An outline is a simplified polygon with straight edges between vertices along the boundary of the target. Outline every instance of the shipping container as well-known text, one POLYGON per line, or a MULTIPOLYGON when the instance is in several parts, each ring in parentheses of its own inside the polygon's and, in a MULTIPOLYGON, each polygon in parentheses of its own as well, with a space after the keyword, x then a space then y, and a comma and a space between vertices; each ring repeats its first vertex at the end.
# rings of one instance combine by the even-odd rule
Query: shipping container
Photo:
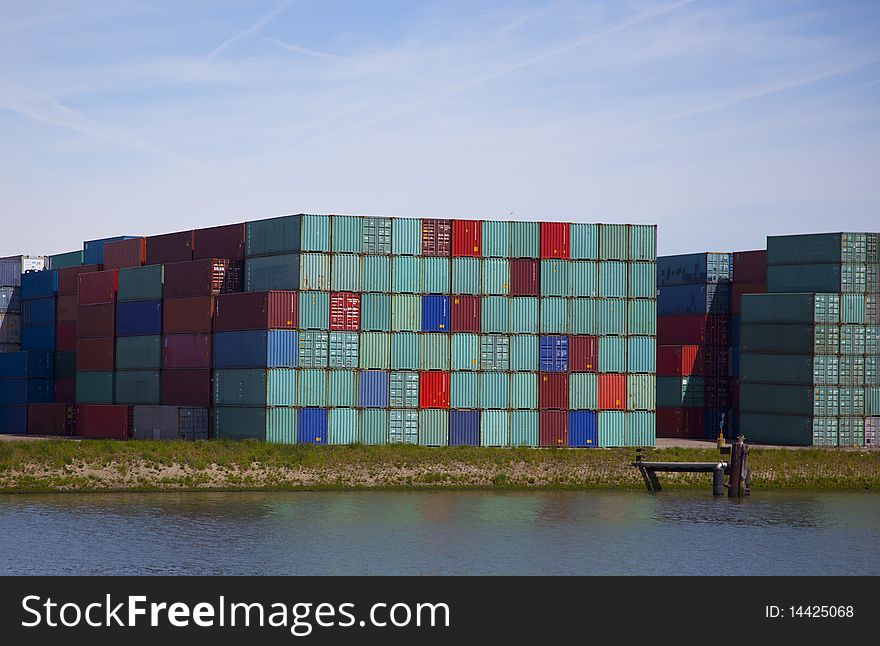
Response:
POLYGON ((362 291, 367 292, 374 292, 387 293, 391 292, 391 258, 386 256, 363 256, 362 261, 361 277, 362 279, 362 291))
POLYGON ((417 256, 421 253, 425 255, 449 255, 448 251, 449 229, 448 221, 446 221, 446 253, 424 253, 423 244, 423 221, 415 218, 393 218, 392 223, 392 254, 397 255, 410 255, 417 256))
POLYGON ((657 283, 663 293, 663 288, 678 286, 701 286, 705 288, 708 284, 728 283, 732 281, 734 272, 733 253, 713 253, 709 252, 658 257, 657 262, 657 283))
POLYGON ((507 409, 511 407, 510 402, 510 377, 509 373, 496 372, 481 372, 479 375, 479 408, 484 409, 507 409))
POLYGON ((731 283, 719 283, 717 284, 687 285, 680 286, 662 287, 658 288, 657 313, 660 316, 700 315, 707 314, 729 314, 731 307, 731 283))
POLYGON ((626 380, 626 388, 627 400, 626 409, 629 411, 654 411, 656 407, 656 377, 652 374, 628 374, 626 380))
POLYGON ((656 413, 656 431, 658 437, 672 437, 700 439, 705 438, 704 419, 704 412, 703 408, 662 407, 658 406, 656 413))
POLYGON ((459 295, 450 296, 450 330, 453 332, 480 332, 482 325, 481 313, 482 311, 482 300, 479 296, 459 295))
POLYGON ((48 258, 47 267, 49 269, 56 270, 83 265, 83 251, 79 250, 50 255, 48 258))
POLYGON ((516 297, 508 300, 509 306, 509 331, 514 334, 537 334, 539 331, 539 299, 532 297, 516 297))
POLYGON ((568 372, 569 368, 569 336, 560 336, 550 335, 540 337, 539 365, 541 372, 568 372))
MULTIPOLYGON (((391 296, 388 294, 368 293, 362 295, 361 302, 361 329, 365 331, 389 331, 391 328, 391 296)), ((421 316, 419 316, 418 322, 420 327, 421 316)), ((416 299, 420 299, 417 295, 412 297, 416 299)), ((395 295, 399 298, 403 295, 395 295)))
POLYGON ((658 317, 657 322, 657 342, 661 345, 718 345, 725 346, 729 344, 729 317, 720 315, 714 316, 697 315, 690 316, 658 317))
MULTIPOLYGON (((297 389, 297 371, 290 369, 225 369, 214 371, 214 387, 213 404, 220 406, 294 406, 298 404, 297 389)), ((300 381, 299 404, 310 405, 303 398, 303 380, 307 380, 307 373, 317 373, 322 371, 306 371, 300 373, 300 381)))
POLYGON ((246 224, 240 223, 199 229, 193 232, 194 249, 193 258, 197 260, 203 259, 224 258, 231 260, 242 260, 245 256, 246 224))
POLYGON ((212 419, 213 437, 223 439, 240 440, 253 439, 275 443, 292 444, 296 442, 298 427, 296 413, 296 409, 290 408, 226 407, 215 407, 213 411, 212 419))
POLYGON ((327 372, 327 396, 326 405, 331 408, 336 407, 353 407, 357 405, 358 401, 358 383, 357 372, 353 370, 331 370, 327 372))
POLYGON ((394 256, 392 259, 392 292, 399 293, 418 293, 420 284, 421 273, 420 268, 421 267, 420 258, 411 256, 394 256))
POLYGON ((363 409, 358 412, 358 441, 363 444, 368 445, 383 445, 388 444, 388 427, 389 423, 387 410, 377 409, 363 409))
MULTIPOLYGON (((452 224, 450 220, 425 219, 422 222, 421 251, 422 256, 450 256, 452 248, 452 224)), ((411 244, 402 245, 405 250, 397 251, 399 245, 395 243, 394 255, 418 255, 413 253, 411 244)), ((411 237, 407 236, 406 240, 411 242, 411 237)))
POLYGON ((598 420, 598 430, 599 446, 605 448, 626 446, 626 413, 619 411, 602 411, 597 414, 598 420))
POLYGON ((538 222, 527 222, 515 221, 509 223, 510 231, 510 258, 526 258, 535 259, 540 257, 540 226, 538 222))
POLYGON ((546 259, 541 261, 540 270, 540 293, 544 296, 555 296, 564 297, 569 295, 572 290, 570 282, 570 273, 571 261, 555 259, 546 259))
POLYGON ((19 405, 26 405, 30 403, 54 402, 53 381, 49 379, 6 379, 0 382, 0 406, 19 405))
POLYGON ((110 371, 104 371, 86 372, 78 371, 76 377, 76 402, 84 404, 114 404, 114 372, 110 371))
MULTIPOLYGON (((355 369, 359 366, 360 346, 360 335, 355 332, 334 332, 329 334, 329 359, 326 364, 331 368, 355 369)), ((320 334, 315 332, 310 334, 320 334)))
POLYGON ((54 353, 52 376, 56 381, 60 380, 75 379, 76 375, 76 355, 75 351, 67 351, 54 353))
POLYGON ((513 296, 538 296, 540 293, 540 265, 538 259, 524 258, 522 259, 515 259, 510 261, 510 294, 513 296))
POLYGON ((510 368, 510 337, 498 335, 483 335, 480 339, 480 368, 485 371, 508 371, 510 368))
POLYGON ((627 399, 626 386, 626 374, 620 374, 606 373, 598 375, 598 405, 600 410, 625 410, 627 399))
POLYGON ((481 261, 482 267, 482 293, 490 295, 508 295, 510 292, 510 263, 508 259, 504 258, 486 258, 481 261))
POLYGON ((246 257, 267 256, 289 254, 297 254, 300 249, 300 215, 290 215, 279 217, 249 222, 246 225, 246 257))
POLYGON ((58 436, 65 436, 72 435, 74 431, 74 407, 65 403, 32 403, 27 406, 27 435, 58 436))
POLYGON ((22 305, 21 306, 20 288, 16 287, 0 287, 0 315, 9 313, 14 314, 20 314, 22 305))
POLYGON ((482 247, 482 221, 476 220, 452 220, 452 256, 469 256, 478 257, 482 256, 481 245, 482 247))
POLYGON ((449 431, 448 442, 450 446, 480 446, 480 432, 481 428, 480 419, 480 411, 473 411, 453 410, 449 412, 449 431))
POLYGON ((102 270, 102 265, 81 265, 57 270, 57 290, 58 294, 76 294, 78 290, 78 278, 80 274, 97 272, 102 270))
POLYGON ((115 366, 114 360, 115 356, 115 342, 113 337, 107 338, 98 338, 78 339, 76 347, 77 357, 77 372, 92 371, 113 371, 115 366))
POLYGON ((147 237, 146 242, 146 265, 159 265, 171 263, 186 262, 192 261, 194 248, 193 237, 194 231, 184 231, 180 232, 147 237))
POLYGON ((411 410, 389 410, 389 443, 400 443, 417 444, 419 441, 419 411, 411 410))
POLYGON ((733 314, 740 314, 742 310, 742 296, 748 294, 761 294, 767 292, 766 283, 738 283, 734 282, 732 286, 731 299, 732 297, 731 310, 733 314))
POLYGON ((167 335, 163 337, 163 366, 167 369, 210 369, 212 365, 212 335, 205 333, 195 333, 191 334, 183 334, 167 335))
POLYGON ((300 214, 301 224, 301 231, 300 246, 302 251, 321 252, 329 252, 331 248, 331 216, 327 215, 320 215, 300 214))
POLYGON ((180 439, 180 420, 179 407, 148 405, 146 406, 134 406, 132 410, 132 439, 139 440, 175 440, 180 439))
POLYGON ((335 253, 357 253, 361 251, 363 236, 363 230, 362 228, 365 218, 352 216, 346 216, 334 215, 331 219, 331 250, 335 253))
POLYGON ((115 390, 114 403, 131 405, 142 404, 159 404, 161 400, 161 377, 159 371, 121 371, 116 373, 114 386, 115 390))
POLYGON ((329 329, 329 306, 330 304, 329 293, 325 292, 302 292, 298 293, 299 301, 297 316, 300 330, 312 329, 319 330, 325 330, 329 329))
POLYGON ((300 286, 300 255, 295 254, 281 254, 255 257, 244 260, 244 291, 250 292, 281 291, 297 291, 300 286))
POLYGON ((62 403, 76 403, 76 373, 74 368, 74 375, 72 378, 58 379, 54 380, 55 398, 55 402, 62 403))
POLYGON ((217 368, 295 368, 298 364, 299 337, 300 333, 294 330, 251 330, 247 331, 215 332, 213 340, 213 365, 217 368))
POLYGON ((164 265, 147 265, 147 266, 123 269, 118 272, 118 302, 156 300, 164 297, 164 265))
POLYGON ((358 391, 358 406, 362 408, 387 408, 389 405, 389 373, 385 371, 361 371, 359 377, 360 379, 358 391))
MULTIPOLYGON (((627 338, 626 359, 626 371, 632 373, 656 373, 656 354, 657 350, 655 337, 643 336, 631 336, 627 338)), ((726 348, 723 356, 727 357, 726 348)))
POLYGON ((511 223, 503 221, 484 221, 482 224, 482 255, 486 257, 497 257, 506 259, 511 257, 511 223))
POLYGON ((449 430, 448 410, 420 410, 418 416, 418 443, 422 445, 431 446, 444 446, 448 445, 449 430))
POLYGON ((76 406, 76 429, 77 435, 90 439, 110 439, 125 440, 129 439, 131 431, 131 407, 122 405, 97 405, 84 404, 76 406))
POLYGON ((162 338, 159 334, 151 336, 143 336, 123 337, 116 339, 115 370, 161 370, 163 362, 162 338))
POLYGON ((450 339, 451 351, 451 369, 455 371, 467 370, 476 371, 480 369, 480 337, 476 334, 452 334, 450 339))
POLYGON ((330 287, 331 291, 338 291, 361 292, 361 266, 362 262, 361 257, 353 254, 333 254, 331 257, 331 274, 330 287))
POLYGON ((449 408, 450 378, 450 373, 442 371, 422 371, 419 378, 420 384, 420 408, 439 408, 444 409, 449 408))
POLYGON ((448 296, 436 295, 427 295, 422 297, 422 332, 448 332, 450 328, 449 316, 450 316, 449 306, 450 300, 448 296))
POLYGON ((482 282, 482 271, 481 266, 482 262, 479 258, 457 257, 452 258, 451 285, 452 292, 456 294, 480 294, 482 291, 481 280, 482 282))
POLYGON ((588 410, 598 410, 598 376, 594 373, 571 373, 569 377, 569 407, 573 410, 577 409, 588 410))
POLYGON ((27 433, 28 415, 28 407, 23 404, 18 406, 0 406, 0 434, 6 434, 23 435, 27 433))
POLYGON ((57 292, 57 272, 51 271, 42 271, 23 274, 21 278, 20 297, 23 302, 23 309, 27 308, 27 303, 34 300, 38 300, 49 301, 53 300, 57 292))
POLYGON ((419 335, 419 370, 449 370, 450 352, 449 335, 433 333, 419 335))
POLYGON ((736 283, 766 283, 767 269, 767 250, 754 250, 756 251, 735 252, 733 255, 733 281, 736 283))
POLYGON ((93 272, 80 274, 77 278, 78 282, 77 292, 79 305, 86 305, 116 303, 118 273, 116 270, 93 272))
POLYGON ((391 254, 392 226, 391 218, 379 217, 363 217, 362 220, 362 243, 359 251, 364 254, 383 255, 391 254))
POLYGON ((598 371, 606 373, 622 373, 626 372, 627 362, 627 338, 619 336, 601 336, 599 342, 599 350, 598 371))
POLYGON ((541 251, 541 258, 547 259, 556 258, 561 258, 566 259, 571 258, 571 224, 560 222, 540 222, 541 251))
POLYGON ((435 257, 427 257, 421 259, 421 292, 427 294, 449 294, 451 287, 451 262, 449 258, 435 257))
POLYGON ((153 301, 131 301, 117 304, 116 323, 116 335, 121 337, 126 336, 140 336, 161 334, 163 321, 161 300, 153 301))
POLYGON ((629 226, 620 224, 599 224, 599 260, 629 260, 629 226))
POLYGON ((626 296, 629 298, 642 298, 653 299, 657 297, 656 276, 656 264, 652 262, 633 262, 628 264, 628 284, 626 296))
MULTIPOLYGON (((624 335, 628 332, 627 323, 627 300, 621 299, 606 298, 596 300, 598 332, 604 335, 624 335)), ((572 304, 573 308, 576 303, 585 299, 573 299, 572 304)), ((578 330, 577 333, 585 333, 589 334, 591 332, 578 330)), ((593 299, 586 299, 589 303, 593 299)))
POLYGON ((356 331, 360 329, 360 315, 361 297, 360 293, 342 292, 331 293, 330 299, 329 330, 346 331, 356 331))
POLYGON ((499 410, 488 410, 484 411, 473 411, 479 414, 480 427, 479 428, 479 435, 480 445, 485 446, 505 447, 510 445, 510 412, 499 410))
MULTIPOLYGON (((422 297, 414 294, 395 294, 391 296, 391 330, 396 331, 403 331, 416 332, 422 330, 422 297)), ((380 324, 384 324, 384 317, 377 316, 377 320, 372 324, 375 328, 380 324)), ((377 314, 384 314, 384 312, 377 312, 377 314)))
POLYGON ((165 370, 162 375, 162 396, 161 401, 162 405, 195 406, 202 407, 211 405, 213 389, 212 382, 212 370, 165 370))
POLYGON ((300 256, 300 270, 299 275, 300 281, 300 289, 304 291, 329 291, 331 287, 331 257, 329 254, 307 253, 302 253, 300 256))
POLYGON ((116 332, 116 306, 112 304, 100 304, 79 306, 77 317, 77 338, 90 338, 113 337, 116 332))
POLYGON ((539 424, 539 415, 538 411, 512 411, 510 414, 510 445, 514 447, 523 446, 537 447, 540 441, 539 424))
POLYGON ((582 410, 570 411, 569 418, 569 446, 573 447, 590 448, 598 447, 598 414, 594 411, 582 410))
POLYGON ((345 445, 356 444, 358 435, 357 422, 357 411, 352 408, 333 408, 328 411, 328 424, 327 443, 337 445, 345 445))
POLYGON ((391 369, 404 369, 417 370, 419 367, 419 335, 414 333, 400 332, 391 335, 391 369))
POLYGON ((627 312, 626 329, 628 334, 645 335, 658 335, 657 324, 656 300, 640 299, 632 299, 627 301, 627 312))
POLYGON ((569 347, 570 367, 573 372, 597 372, 599 357, 598 353, 599 337, 586 335, 576 335, 569 337, 569 347))
POLYGON ((134 237, 129 239, 110 242, 105 243, 103 251, 103 265, 106 270, 129 268, 141 266, 145 264, 146 258, 146 238, 142 237, 134 237))
POLYGON ((513 335, 510 340, 510 369, 514 371, 520 371, 537 372, 539 367, 539 337, 534 335, 513 335))
POLYGON ((569 446, 569 413, 566 411, 548 410, 541 410, 539 418, 539 445, 543 447, 565 447, 569 446))
POLYGON ((199 297, 173 298, 163 300, 163 332, 167 334, 195 333, 200 332, 211 333, 213 325, 214 297, 210 296, 201 296, 199 297))
POLYGON ((569 408, 569 375, 565 373, 540 373, 539 378, 539 407, 542 409, 554 409, 565 410, 569 408))
POLYGON ((0 380, 11 379, 49 379, 53 378, 54 359, 52 353, 46 352, 15 352, 13 353, 0 353, 0 380))
POLYGON ((389 400, 389 404, 391 408, 417 408, 419 404, 419 372, 409 372, 395 371, 390 373, 389 400))
POLYGON ((369 332, 361 334, 360 342, 360 369, 386 369, 390 368, 390 334, 381 332, 369 332))
POLYGON ((450 407, 460 409, 474 409, 479 407, 479 374, 476 372, 460 372, 452 372, 450 378, 450 407))
POLYGON ((772 265, 768 266, 767 283, 767 292, 850 292, 863 293, 867 291, 867 265, 849 263, 847 264, 810 264, 788 265, 772 265))
POLYGON ((652 261, 652 265, 657 259, 657 252, 656 248, 657 234, 657 225, 628 225, 629 249, 628 260, 637 261, 652 261))

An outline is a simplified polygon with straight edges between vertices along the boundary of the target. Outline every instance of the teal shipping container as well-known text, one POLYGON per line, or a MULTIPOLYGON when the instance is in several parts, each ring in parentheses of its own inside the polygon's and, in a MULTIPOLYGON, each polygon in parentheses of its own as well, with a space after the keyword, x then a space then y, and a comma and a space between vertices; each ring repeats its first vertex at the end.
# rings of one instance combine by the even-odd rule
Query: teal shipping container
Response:
MULTIPOLYGON (((373 293, 366 293, 361 295, 361 329, 365 331, 389 331, 391 328, 391 312, 392 310, 391 295, 387 294, 373 293)), ((402 295, 395 295, 399 298, 402 295)))
POLYGON ((436 409, 425 409, 419 411, 418 426, 418 443, 422 445, 431 446, 448 446, 448 411, 436 409))
POLYGON ((627 374, 627 411, 654 411, 656 408, 656 377, 652 374, 627 374))
POLYGON ((847 325, 840 326, 840 353, 843 355, 865 355, 867 346, 867 331, 865 326, 857 325, 847 325))
POLYGON ((594 260, 598 260, 599 256, 599 224, 594 224, 575 223, 571 225, 571 259, 594 260))
POLYGON ((450 258, 440 257, 423 257, 421 260, 421 290, 423 294, 449 294, 451 287, 451 262, 450 258))
POLYGON ((330 296, 328 292, 299 292, 299 310, 298 315, 300 330, 327 330, 329 327, 330 296))
POLYGON ((421 270, 420 258, 412 256, 394 256, 392 259, 392 291, 396 293, 419 293, 421 270))
POLYGON ((235 407, 214 407, 213 412, 213 437, 223 439, 241 440, 252 439, 280 444, 295 444, 297 436, 297 417, 295 408, 235 407))
POLYGON ((415 333, 403 332, 391 333, 391 368, 395 370, 419 370, 419 335, 415 333))
POLYGON ((838 418, 813 417, 812 419, 813 427, 813 446, 838 446, 838 418))
POLYGON ((772 383, 812 385, 838 384, 839 379, 839 358, 835 355, 816 355, 758 354, 744 353, 740 357, 740 378, 751 383, 772 383))
POLYGON ((81 371, 76 373, 76 402, 82 404, 113 404, 115 391, 114 387, 115 379, 115 373, 111 371, 105 371, 83 372, 81 371))
POLYGON ((510 299, 508 297, 496 296, 488 296, 483 298, 482 303, 481 320, 483 332, 507 334, 510 330, 510 299))
POLYGON ((329 351, 328 332, 322 331, 304 331, 299 333, 298 360, 297 367, 304 368, 324 368, 328 367, 329 351))
MULTIPOLYGON (((629 260, 629 226, 621 224, 599 224, 599 260, 629 260)), ((601 423, 600 425, 600 435, 601 433, 601 423)))
POLYGON ((330 252, 330 226, 331 218, 327 215, 301 215, 301 250, 315 252, 330 252))
POLYGON ((510 368, 510 337, 499 335, 482 335, 480 339, 480 365, 482 370, 487 371, 508 371, 510 368))
MULTIPOLYGON (((274 406, 289 407, 297 405, 297 370, 285 369, 235 369, 214 371, 214 390, 213 403, 217 406, 274 406)), ((303 373, 317 371, 302 371, 303 373)))
POLYGON ((840 353, 841 327, 836 325, 824 325, 740 323, 740 348, 743 353, 804 354, 815 354, 832 355, 840 353))
POLYGON ((627 332, 627 301, 624 299, 607 298, 597 300, 598 322, 599 333, 603 335, 625 335, 627 332))
POLYGON ((356 410, 352 408, 331 408, 328 413, 328 444, 341 445, 348 445, 357 443, 358 439, 358 415, 356 410))
POLYGON ((159 404, 161 399, 161 379, 159 370, 145 371, 121 371, 116 373, 115 380, 115 392, 114 403, 132 405, 146 405, 159 404))
POLYGON ((553 259, 545 259, 541 260, 540 271, 540 292, 542 296, 552 296, 563 297, 568 296, 574 287, 571 283, 571 268, 572 264, 569 260, 553 259))
POLYGON ((362 268, 361 275, 362 291, 367 292, 391 293, 391 259, 389 256, 367 255, 362 257, 362 268))
POLYGON ((304 407, 323 407, 327 405, 327 370, 312 369, 300 370, 297 379, 297 395, 298 405, 304 407))
POLYGON ((755 444, 769 444, 810 446, 813 441, 812 423, 814 418, 810 416, 760 413, 745 411, 740 413, 740 427, 749 431, 749 441, 755 444))
POLYGON ((628 291, 628 278, 627 263, 622 261, 604 261, 599 263, 599 296, 605 298, 626 298, 628 291))
POLYGON ((299 289, 299 279, 300 257, 296 254, 262 256, 246 259, 244 266, 244 273, 245 291, 252 292, 279 290, 295 291, 299 289))
POLYGON ((540 255, 540 227, 538 222, 519 222, 515 221, 510 223, 510 258, 538 258, 540 255))
POLYGON ((755 384, 748 382, 740 382, 740 410, 750 412, 794 415, 839 416, 839 389, 834 386, 812 386, 780 384, 755 384))
POLYGON ((361 277, 360 273, 361 265, 361 257, 351 254, 333 254, 331 257, 331 291, 340 291, 361 292, 361 277))
POLYGON ((576 297, 583 297, 596 298, 599 294, 599 274, 598 263, 594 261, 570 261, 568 264, 569 279, 568 277, 569 288, 568 295, 576 297))
POLYGON ((358 395, 357 388, 357 372, 353 370, 329 370, 327 374, 327 406, 332 407, 353 407, 357 406, 358 395))
POLYGON ((79 266, 83 264, 83 251, 81 250, 74 251, 52 255, 48 257, 48 269, 55 270, 59 269, 79 266))
POLYGON ((479 373, 480 379, 480 409, 506 409, 510 407, 510 378, 508 373, 484 372, 479 373))
POLYGON ((510 370, 515 371, 537 372, 539 367, 539 337, 535 335, 513 335, 510 339, 510 370))
MULTIPOLYGON (((647 336, 631 336, 627 338, 626 363, 626 372, 633 373, 656 373, 656 341, 655 337, 647 336)), ((600 341, 600 348, 604 340, 600 341)))
POLYGON ((482 233, 481 250, 483 257, 494 257, 506 259, 510 257, 511 247, 511 223, 503 221, 484 220, 481 226, 482 233))
POLYGON ((163 297, 164 265, 148 265, 146 266, 122 269, 118 273, 117 301, 122 302, 152 300, 158 300, 163 297))
POLYGON ((569 331, 568 321, 569 311, 569 299, 549 297, 551 298, 541 298, 540 306, 541 334, 567 334, 569 331))
MULTIPOLYGON (((656 431, 656 414, 652 411, 636 411, 625 413, 625 445, 632 447, 651 447, 655 446, 656 431)), ((601 434, 601 421, 600 423, 600 436, 601 434)))
POLYGON ((479 405, 479 375, 475 372, 452 372, 450 379, 450 404, 452 408, 459 409, 476 409, 479 405))
POLYGON ((604 336, 599 338, 599 355, 598 366, 599 372, 606 373, 622 373, 626 372, 627 362, 627 338, 619 336, 604 336))
POLYGON ((851 324, 862 324, 866 323, 865 317, 866 309, 865 305, 866 299, 865 294, 843 294, 840 296, 841 306, 841 322, 851 324))
POLYGON ((520 446, 537 447, 539 443, 539 415, 538 411, 511 411, 510 416, 510 445, 514 447, 520 446))
POLYGON ((304 291, 330 291, 331 256, 328 254, 304 253, 300 255, 300 289, 304 291))
POLYGON ((861 263, 868 262, 867 253, 868 237, 876 234, 854 233, 821 233, 767 237, 767 260, 770 265, 813 263, 837 263, 848 262, 861 263))
POLYGON ((657 225, 629 225, 629 252, 628 259, 635 261, 656 261, 657 255, 656 247, 657 233, 657 225))
POLYGON ((391 408, 419 408, 419 372, 395 371, 390 373, 389 387, 390 391, 389 396, 389 403, 391 408))
POLYGON ((392 228, 392 222, 390 218, 382 217, 365 217, 362 223, 362 238, 361 253, 375 255, 387 255, 391 253, 392 228))
POLYGON ((392 308, 391 327, 392 331, 406 331, 417 332, 421 330, 422 316, 422 300, 421 296, 413 294, 395 294, 391 296, 392 302, 392 308))
POLYGON ((157 335, 149 336, 117 337, 116 344, 115 366, 117 370, 159 370, 162 366, 162 337, 157 335))
POLYGON ((630 298, 640 298, 655 299, 657 295, 656 276, 656 264, 653 262, 633 262, 629 264, 629 273, 628 278, 629 282, 627 296, 630 298))
POLYGON ((450 353, 449 334, 443 333, 423 333, 419 335, 419 370, 449 370, 450 353))
POLYGON ((299 253, 300 247, 300 236, 301 224, 299 214, 268 219, 246 222, 246 258, 275 255, 299 253))
MULTIPOLYGON (((842 355, 838 357, 833 357, 838 363, 838 382, 823 382, 823 385, 833 385, 833 383, 837 383, 842 386, 854 386, 865 385, 865 371, 866 357, 859 355, 842 355)), ((820 357, 816 357, 818 364, 818 359, 826 359, 832 357, 820 357)))
POLYGON ((598 311, 599 303, 598 299, 588 298, 573 298, 569 300, 570 315, 569 326, 569 333, 577 335, 594 335, 599 333, 599 326, 598 311))
POLYGON ((328 364, 330 368, 356 369, 359 364, 359 345, 360 335, 356 332, 331 332, 329 335, 329 359, 328 364))
POLYGON ((867 266, 863 264, 809 264, 768 266, 767 275, 767 286, 768 292, 826 292, 865 293, 867 289, 867 266))
POLYGON ((358 441, 363 444, 368 445, 384 445, 388 444, 388 411, 381 409, 362 409, 358 411, 358 441))
POLYGON ((880 355, 880 326, 867 326, 865 329, 865 354, 868 355, 876 356, 880 355))
POLYGON ((398 255, 419 256, 422 251, 422 220, 414 218, 392 218, 392 254, 398 255))
POLYGON ((508 295, 510 291, 510 264, 508 259, 504 258, 486 258, 482 260, 482 293, 489 295, 508 295))
POLYGON ((626 446, 626 413, 622 411, 599 411, 598 416, 598 429, 599 447, 605 448, 626 446))
POLYGON ((480 369, 480 336, 476 334, 464 334, 456 333, 451 335, 451 370, 457 371, 466 370, 471 370, 476 371, 480 369))
POLYGON ((397 410, 393 409, 389 411, 389 443, 402 443, 417 444, 419 441, 419 411, 411 410, 397 410))
POLYGON ((786 294, 748 294, 742 296, 741 323, 807 323, 836 324, 841 322, 840 304, 840 295, 836 293, 790 293, 786 294))
POLYGON ((510 412, 501 410, 483 410, 480 416, 480 442, 481 446, 487 446, 502 447, 509 446, 510 442, 510 412))
POLYGON ((861 386, 844 386, 839 388, 839 413, 841 416, 854 417, 864 417, 866 413, 866 395, 865 388, 861 386))
POLYGON ((515 409, 538 409, 538 378, 537 373, 521 372, 515 372, 510 374, 510 408, 515 409))
POLYGON ((475 295, 481 293, 481 280, 482 276, 481 259, 469 257, 458 257, 452 259, 452 280, 451 282, 453 294, 468 294, 475 295))
POLYGON ((510 331, 514 334, 537 334, 539 331, 539 303, 538 298, 532 297, 515 297, 510 299, 510 331))
POLYGON ((640 299, 627 300, 627 319, 626 328, 628 334, 654 336, 657 332, 657 321, 656 300, 640 299))
POLYGON ((569 376, 569 408, 572 410, 598 410, 598 375, 595 373, 571 373, 569 376))
POLYGON ((864 373, 865 377, 865 385, 870 386, 880 386, 880 356, 865 356, 865 363, 864 373))
POLYGON ((870 386, 865 388, 865 415, 872 417, 880 416, 880 387, 876 386, 870 386))
POLYGON ((390 334, 382 332, 368 332, 361 334, 360 344, 361 346, 360 369, 386 369, 390 368, 390 334))

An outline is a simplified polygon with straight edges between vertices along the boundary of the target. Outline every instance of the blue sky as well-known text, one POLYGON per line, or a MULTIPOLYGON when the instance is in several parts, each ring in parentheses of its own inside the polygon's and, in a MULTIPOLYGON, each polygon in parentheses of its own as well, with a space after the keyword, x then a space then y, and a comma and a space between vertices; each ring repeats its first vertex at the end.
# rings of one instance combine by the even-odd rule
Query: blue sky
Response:
POLYGON ((281 0, 163 0, 0 2, 0 254, 52 253, 73 249, 84 239, 120 234, 149 234, 298 212, 658 223, 661 253, 762 247, 765 234, 880 228, 880 2, 646 0, 609 2, 281 0))

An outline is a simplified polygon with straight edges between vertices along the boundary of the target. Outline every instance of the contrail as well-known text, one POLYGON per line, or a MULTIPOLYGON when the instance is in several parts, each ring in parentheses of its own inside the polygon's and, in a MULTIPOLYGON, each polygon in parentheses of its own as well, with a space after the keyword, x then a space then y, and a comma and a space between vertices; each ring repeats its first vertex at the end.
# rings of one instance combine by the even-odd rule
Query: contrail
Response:
POLYGON ((880 83, 880 79, 877 79, 858 86, 808 103, 792 110, 786 114, 801 112, 818 105, 844 97, 880 83))
POLYGON ((222 43, 209 54, 208 60, 212 60, 228 47, 235 42, 258 32, 282 13, 295 0, 285 0, 271 12, 260 19, 248 28, 234 35, 222 43))

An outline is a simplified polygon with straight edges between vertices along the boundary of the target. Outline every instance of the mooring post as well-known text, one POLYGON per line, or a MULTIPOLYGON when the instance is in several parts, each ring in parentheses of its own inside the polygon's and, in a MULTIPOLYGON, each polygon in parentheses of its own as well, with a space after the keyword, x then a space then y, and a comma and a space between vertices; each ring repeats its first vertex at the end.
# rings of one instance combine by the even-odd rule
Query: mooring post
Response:
POLYGON ((725 487, 724 476, 725 476, 723 463, 719 463, 713 471, 713 496, 723 496, 725 487))
POLYGON ((733 445, 731 453, 730 476, 728 493, 729 497, 741 497, 742 471, 742 462, 744 437, 740 434, 733 445))

